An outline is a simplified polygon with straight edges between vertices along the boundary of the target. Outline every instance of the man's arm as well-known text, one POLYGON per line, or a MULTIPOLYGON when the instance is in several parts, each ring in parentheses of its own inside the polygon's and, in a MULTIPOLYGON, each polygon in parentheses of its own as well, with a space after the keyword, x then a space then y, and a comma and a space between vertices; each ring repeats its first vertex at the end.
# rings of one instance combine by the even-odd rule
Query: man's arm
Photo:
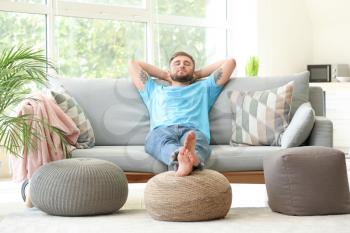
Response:
POLYGON ((195 75, 196 79, 206 77, 213 73, 214 74, 214 78, 217 84, 218 85, 222 85, 226 84, 229 80, 232 73, 236 66, 236 60, 232 58, 228 58, 230 59, 222 60, 207 66, 195 72, 195 75))
POLYGON ((143 90, 145 84, 150 77, 151 76, 158 78, 163 80, 170 81, 170 77, 168 72, 162 70, 154 66, 141 61, 130 60, 128 64, 129 73, 132 78, 134 84, 138 90, 143 90))

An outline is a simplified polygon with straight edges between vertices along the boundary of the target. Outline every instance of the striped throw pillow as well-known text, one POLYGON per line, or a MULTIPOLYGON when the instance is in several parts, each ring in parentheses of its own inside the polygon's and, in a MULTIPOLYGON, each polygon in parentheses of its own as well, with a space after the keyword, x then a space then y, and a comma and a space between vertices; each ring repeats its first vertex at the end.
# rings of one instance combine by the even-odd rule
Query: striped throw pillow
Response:
POLYGON ((232 128, 233 132, 230 143, 232 145, 236 145, 277 146, 281 145, 281 138, 283 133, 288 126, 293 92, 293 81, 283 86, 269 90, 249 92, 233 91, 230 97, 233 117, 232 128))

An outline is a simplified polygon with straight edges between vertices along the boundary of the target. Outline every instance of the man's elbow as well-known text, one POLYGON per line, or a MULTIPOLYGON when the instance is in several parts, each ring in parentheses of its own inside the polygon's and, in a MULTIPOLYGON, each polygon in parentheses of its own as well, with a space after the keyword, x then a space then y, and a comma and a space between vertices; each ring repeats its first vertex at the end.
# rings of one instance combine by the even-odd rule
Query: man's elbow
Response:
POLYGON ((233 58, 228 58, 227 61, 232 68, 234 69, 236 66, 236 60, 233 58))
POLYGON ((139 61, 135 60, 132 59, 128 61, 128 65, 129 67, 133 67, 139 63, 137 62, 139 61))
POLYGON ((236 67, 236 60, 233 58, 228 58, 226 62, 227 62, 227 68, 228 68, 227 70, 228 74, 226 80, 224 82, 225 85, 230 79, 232 74, 236 67))
POLYGON ((128 65, 129 75, 130 73, 133 78, 135 77, 135 74, 139 73, 140 68, 141 69, 139 61, 135 60, 130 60, 128 61, 128 65))

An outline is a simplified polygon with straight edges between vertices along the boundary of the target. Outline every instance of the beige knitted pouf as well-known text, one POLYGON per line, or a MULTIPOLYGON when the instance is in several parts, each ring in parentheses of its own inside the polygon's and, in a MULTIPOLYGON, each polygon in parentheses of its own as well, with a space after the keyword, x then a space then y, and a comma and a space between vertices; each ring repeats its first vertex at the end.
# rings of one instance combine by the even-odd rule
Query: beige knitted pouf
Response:
POLYGON ((165 172, 157 175, 148 181, 145 190, 145 205, 148 212, 154 219, 166 221, 199 221, 216 219, 225 217, 229 210, 231 205, 232 197, 231 187, 229 182, 225 176, 215 171, 205 169, 207 170, 191 172, 191 175, 183 177, 176 177, 174 171, 165 172))

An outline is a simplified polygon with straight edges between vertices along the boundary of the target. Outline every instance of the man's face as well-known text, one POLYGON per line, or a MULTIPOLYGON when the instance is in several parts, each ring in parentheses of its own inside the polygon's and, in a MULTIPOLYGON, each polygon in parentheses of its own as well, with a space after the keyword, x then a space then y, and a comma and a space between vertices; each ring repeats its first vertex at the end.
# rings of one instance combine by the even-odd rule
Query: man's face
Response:
POLYGON ((170 66, 170 74, 173 81, 185 83, 186 82, 191 82, 193 78, 194 69, 194 65, 192 61, 189 57, 185 56, 177 56, 171 61, 170 66))

